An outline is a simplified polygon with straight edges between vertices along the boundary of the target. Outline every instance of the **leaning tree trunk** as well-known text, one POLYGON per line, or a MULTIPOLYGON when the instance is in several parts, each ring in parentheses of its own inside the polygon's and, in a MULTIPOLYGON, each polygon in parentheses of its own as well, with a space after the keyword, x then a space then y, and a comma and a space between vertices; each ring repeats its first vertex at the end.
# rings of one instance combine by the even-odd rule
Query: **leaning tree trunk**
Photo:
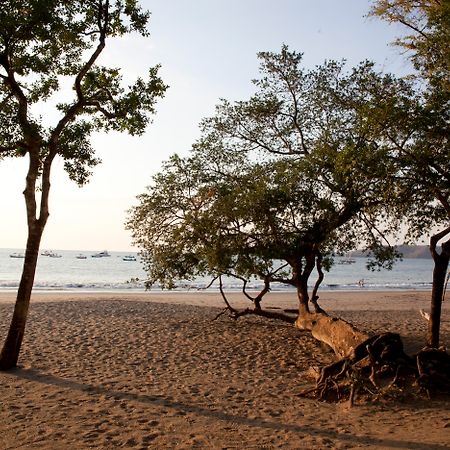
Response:
POLYGON ((309 277, 315 265, 316 255, 312 253, 306 258, 307 263, 302 271, 294 266, 293 275, 297 289, 297 295, 299 303, 299 313, 294 325, 300 329, 310 331, 313 337, 331 347, 335 354, 340 358, 346 357, 350 355, 356 346, 368 339, 368 335, 359 331, 356 327, 342 319, 331 317, 324 312, 319 306, 317 302, 317 287, 314 289, 312 302, 315 308, 315 313, 311 312, 309 306, 310 300, 308 290, 308 283, 309 277))
POLYGON ((330 346, 336 355, 340 358, 350 355, 357 345, 367 340, 369 336, 365 333, 361 332, 351 324, 342 319, 330 316, 319 308, 316 312, 311 312, 308 306, 309 299, 306 286, 298 286, 297 293, 300 305, 299 310, 299 314, 295 322, 295 326, 300 329, 310 331, 314 338, 330 346))
POLYGON ((430 317, 427 338, 427 346, 433 348, 438 348, 440 339, 440 326, 442 302, 444 297, 445 281, 450 259, 450 240, 443 243, 441 247, 441 253, 437 252, 436 247, 439 240, 444 236, 450 232, 450 227, 442 232, 432 237, 430 241, 430 249, 434 262, 432 287, 430 317))
POLYGON ((43 228, 37 225, 29 234, 22 273, 13 314, 9 330, 0 355, 0 370, 7 370, 16 367, 24 335, 26 322, 28 315, 31 295, 36 269, 40 244, 43 228))
POLYGON ((313 337, 329 346, 340 359, 351 355, 357 346, 365 341, 369 338, 368 334, 362 332, 345 320, 338 318, 329 316, 324 313, 309 313, 300 315, 295 322, 295 326, 300 329, 310 331, 313 337))
POLYGON ((49 215, 48 210, 48 202, 50 187, 50 173, 51 165, 55 152, 51 153, 44 161, 42 172, 42 184, 40 200, 39 217, 37 217, 36 186, 36 181, 40 172, 41 164, 39 160, 39 144, 35 144, 33 151, 29 152, 30 159, 24 194, 27 213, 28 234, 25 257, 14 310, 9 330, 0 355, 0 370, 6 370, 14 368, 17 364, 25 330, 36 269, 42 235, 49 215))

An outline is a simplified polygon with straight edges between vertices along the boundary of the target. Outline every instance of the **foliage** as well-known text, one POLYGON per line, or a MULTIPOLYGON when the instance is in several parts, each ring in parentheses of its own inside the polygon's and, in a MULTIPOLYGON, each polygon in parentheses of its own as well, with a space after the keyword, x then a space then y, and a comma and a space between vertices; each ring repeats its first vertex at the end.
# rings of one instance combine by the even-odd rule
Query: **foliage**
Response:
POLYGON ((450 3, 437 0, 429 0, 421 2, 414 2, 410 0, 377 0, 370 13, 391 22, 402 23, 411 33, 395 42, 407 49, 416 70, 414 75, 423 81, 416 88, 416 99, 414 103, 406 104, 399 109, 389 108, 381 114, 390 115, 396 126, 396 133, 385 133, 385 138, 392 146, 392 158, 395 158, 397 180, 401 193, 399 206, 408 207, 403 212, 409 218, 411 240, 415 240, 434 227, 447 227, 450 219, 450 165, 448 137, 449 133, 449 113, 450 99, 449 95, 450 43, 450 3), (405 202, 405 197, 412 201, 405 202))
POLYGON ((430 347, 438 347, 441 310, 441 306, 445 293, 445 280, 450 260, 450 165, 449 150, 450 62, 450 5, 448 1, 432 0, 417 2, 409 0, 377 0, 370 14, 392 22, 401 23, 412 33, 396 42, 407 49, 416 71, 412 76, 421 82, 417 88, 419 100, 415 105, 395 111, 386 111, 396 122, 396 133, 384 135, 392 147, 391 153, 397 167, 395 181, 399 191, 399 197, 395 203, 398 211, 405 216, 409 226, 409 236, 413 241, 426 233, 430 234, 430 250, 434 261, 430 316, 427 343, 430 347), (440 251, 436 249, 441 240, 440 251))
POLYGON ((162 96, 166 88, 157 74, 158 67, 151 68, 146 79, 138 79, 130 88, 123 88, 120 69, 101 66, 97 60, 105 46, 106 38, 119 37, 130 32, 136 32, 146 36, 148 32, 146 26, 150 14, 141 10, 136 1, 78 1, 34 0, 28 2, 9 0, 0 3, 0 101, 0 157, 24 155, 32 150, 37 153, 41 171, 46 158, 52 158, 57 154, 63 158, 68 175, 79 184, 86 183, 91 168, 99 162, 90 143, 89 138, 93 131, 106 130, 126 131, 131 134, 142 134, 154 110, 156 99, 162 96), (38 115, 45 101, 49 106, 63 95, 67 97, 71 95, 66 87, 72 79, 74 98, 57 104, 59 119, 54 126, 45 125, 52 120, 45 121, 38 115))
POLYGON ((396 217, 389 222, 385 205, 387 197, 396 194, 385 181, 392 169, 384 141, 380 137, 380 126, 391 127, 388 119, 382 124, 367 120, 373 103, 399 103, 410 97, 411 89, 409 83, 375 73, 371 63, 365 62, 346 73, 343 62, 330 61, 310 71, 301 68, 301 55, 283 47, 280 53, 260 53, 262 77, 254 81, 256 92, 249 100, 232 103, 224 100, 217 107, 215 116, 204 120, 201 125, 202 135, 188 158, 172 157, 153 181, 147 192, 139 196, 139 205, 131 209, 127 225, 146 262, 151 284, 157 281, 166 287, 173 287, 177 279, 187 279, 200 275, 234 275, 247 280, 256 275, 266 283, 281 282, 304 288, 314 266, 329 268, 333 253, 347 251, 362 242, 372 249, 379 249, 385 235, 400 224, 396 217))
POLYGON ((419 76, 427 81, 433 89, 448 91, 449 85, 448 75, 450 66, 450 5, 448 1, 434 0, 415 1, 411 0, 376 0, 372 8, 370 14, 392 23, 398 23, 404 25, 409 33, 394 42, 406 50, 419 76))

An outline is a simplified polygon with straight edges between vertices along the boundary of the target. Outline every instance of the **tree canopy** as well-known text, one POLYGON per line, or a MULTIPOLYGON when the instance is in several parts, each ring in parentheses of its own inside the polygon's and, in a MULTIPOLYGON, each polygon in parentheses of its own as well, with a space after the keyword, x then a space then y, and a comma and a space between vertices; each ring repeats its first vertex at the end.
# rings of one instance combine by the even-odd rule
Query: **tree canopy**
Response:
POLYGON ((391 158, 395 160, 396 168, 394 181, 398 187, 399 197, 396 202, 398 209, 408 223, 409 238, 414 240, 430 232, 430 250, 434 261, 431 315, 428 337, 428 344, 432 347, 437 347, 439 342, 440 314, 441 306, 445 293, 445 281, 450 259, 450 168, 449 131, 450 115, 450 5, 448 1, 432 0, 418 2, 407 0, 377 0, 370 13, 388 21, 404 25, 408 31, 407 35, 398 39, 395 43, 406 49, 416 71, 410 75, 416 80, 415 90, 419 101, 398 110, 387 110, 384 115, 389 114, 396 123, 396 134, 384 133, 385 138, 391 147, 391 158), (441 240, 440 251, 437 246, 441 240))
POLYGON ((408 55, 417 71, 416 75, 427 81, 433 89, 449 91, 449 82, 448 75, 450 67, 450 4, 444 0, 425 0, 420 2, 412 0, 376 0, 371 8, 370 15, 375 16, 392 23, 398 23, 405 26, 407 34, 397 39, 394 43, 407 51, 408 55))
POLYGON ((141 10, 136 1, 79 1, 33 0, 25 4, 21 1, 5 1, 0 4, 0 97, 0 157, 33 154, 41 172, 45 161, 50 161, 57 154, 63 158, 68 175, 79 184, 85 183, 92 167, 99 162, 90 143, 89 137, 93 131, 104 130, 126 131, 131 134, 142 134, 153 113, 157 98, 162 96, 165 86, 157 75, 158 66, 149 69, 148 77, 137 79, 135 83, 127 88, 123 86, 122 78, 119 68, 101 66, 98 59, 106 44, 106 40, 132 32, 148 35, 147 24, 149 13, 141 10), (36 107, 54 100, 60 91, 67 98, 56 105, 60 118, 52 125, 47 125, 51 120, 40 117, 36 107), (72 82, 73 99, 66 95, 71 91, 66 87, 72 82))
POLYGON ((377 73, 368 61, 347 72, 344 62, 330 61, 311 71, 301 68, 302 55, 283 47, 280 53, 260 52, 260 78, 254 81, 256 92, 249 100, 232 103, 224 100, 217 106, 215 115, 201 123, 202 137, 194 145, 188 158, 172 157, 155 177, 147 192, 139 197, 139 205, 132 209, 127 225, 143 255, 150 283, 158 282, 172 288, 178 280, 204 275, 215 277, 225 274, 239 277, 247 282, 253 275, 264 281, 263 295, 274 281, 296 286, 301 302, 306 306, 311 297, 308 293, 308 279, 315 267, 320 281, 323 268, 329 268, 334 253, 347 251, 362 243, 376 254, 380 264, 390 264, 393 248, 384 246, 386 235, 401 224, 397 216, 388 216, 388 198, 396 195, 395 187, 387 182, 393 168, 379 127, 393 128, 391 118, 377 122, 368 119, 375 103, 401 108, 403 103, 412 101, 412 88, 408 82, 377 73))
POLYGON ((405 355, 399 334, 387 333, 370 337, 344 320, 329 316, 319 305, 318 287, 336 252, 343 252, 359 246, 371 251, 375 257, 374 264, 391 266, 396 251, 389 243, 393 235, 399 235, 407 218, 410 234, 427 231, 445 219, 445 205, 436 203, 436 193, 449 188, 439 171, 447 165, 439 133, 432 126, 439 126, 440 115, 434 114, 413 81, 375 72, 372 62, 364 62, 348 71, 343 62, 329 61, 311 71, 301 68, 301 55, 284 46, 280 53, 260 52, 260 77, 254 81, 256 93, 248 100, 235 102, 221 100, 215 115, 201 122, 201 138, 194 144, 189 157, 172 156, 131 211, 126 227, 132 231, 134 243, 140 248, 149 276, 149 285, 157 282, 170 289, 180 280, 206 275, 217 279, 227 309, 233 318, 252 314, 291 323, 330 346, 340 360, 322 370, 315 387, 299 395, 340 395, 346 388, 351 402, 357 389, 369 381, 371 394, 381 392, 374 379, 391 374, 391 386, 412 383, 420 389, 448 391, 448 354, 439 350, 420 352, 415 359, 405 355), (262 308, 261 302, 275 282, 295 286, 299 303, 298 310, 282 311, 262 308), (254 305, 238 311, 229 302, 222 286, 223 274, 242 280, 244 293, 254 305), (259 290, 256 294, 245 288, 253 278, 260 279, 259 290), (414 214, 421 206, 433 213, 431 218, 424 212, 414 214), (314 272, 317 276, 311 286, 310 279, 314 272))

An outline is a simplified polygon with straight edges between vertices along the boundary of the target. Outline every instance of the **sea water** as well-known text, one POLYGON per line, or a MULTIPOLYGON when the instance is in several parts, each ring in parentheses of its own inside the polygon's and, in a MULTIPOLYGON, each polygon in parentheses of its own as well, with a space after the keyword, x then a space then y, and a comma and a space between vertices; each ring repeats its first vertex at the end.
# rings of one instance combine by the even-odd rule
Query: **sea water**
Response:
MULTIPOLYGON (((111 256, 98 258, 92 257, 95 251, 53 251, 62 257, 39 256, 34 289, 42 291, 68 291, 93 292, 144 291, 147 275, 143 269, 143 265, 136 253, 110 252, 111 256), (122 258, 127 255, 136 256, 136 261, 126 261, 122 258), (86 259, 76 258, 82 252, 86 259)), ((336 258, 335 264, 325 276, 321 286, 321 290, 402 290, 406 289, 427 290, 431 288, 433 261, 429 259, 405 259, 396 263, 392 270, 370 271, 366 270, 367 258, 354 258, 354 264, 339 264, 346 259, 336 258)), ((14 290, 18 287, 24 259, 10 257, 11 254, 24 252, 19 249, 0 249, 0 290, 14 290)), ((180 282, 177 290, 185 291, 204 288, 208 285, 210 280, 206 278, 200 278, 190 282, 180 282)), ((242 290, 242 284, 237 280, 229 278, 224 281, 224 289, 228 291, 242 290)), ((293 290, 291 286, 282 285, 273 285, 273 291, 293 290)), ((249 285, 250 290, 262 288, 262 283, 256 280, 249 285)), ((314 283, 316 274, 311 275, 311 283, 314 283)), ((219 290, 216 282, 211 289, 219 290)), ((159 286, 154 286, 151 290, 160 290, 159 286)))

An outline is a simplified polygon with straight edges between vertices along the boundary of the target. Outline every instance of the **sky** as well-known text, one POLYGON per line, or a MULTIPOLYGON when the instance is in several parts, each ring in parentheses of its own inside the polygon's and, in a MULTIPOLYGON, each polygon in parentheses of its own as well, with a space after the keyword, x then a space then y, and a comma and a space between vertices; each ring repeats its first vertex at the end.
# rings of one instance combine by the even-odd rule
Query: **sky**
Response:
MULTIPOLYGON (((149 67, 161 64, 160 75, 169 88, 164 98, 158 102, 156 114, 144 135, 137 137, 116 133, 94 135, 92 142, 102 163, 95 168, 89 184, 79 189, 65 174, 61 160, 54 160, 50 198, 50 214, 40 248, 59 250, 91 250, 134 251, 129 232, 124 229, 128 209, 137 203, 136 198, 151 182, 152 176, 160 170, 162 163, 175 153, 187 155, 191 146, 199 136, 199 123, 203 117, 211 117, 221 97, 231 101, 247 100, 254 90, 250 80, 258 77, 258 62, 256 54, 261 51, 279 51, 284 43, 292 50, 304 52, 304 67, 312 68, 328 59, 346 59, 350 67, 366 59, 374 60, 379 70, 403 74, 409 67, 397 48, 388 44, 403 31, 397 27, 366 16, 372 2, 361 0, 141 0, 142 7, 151 11, 150 38, 133 35, 108 43, 100 63, 121 67, 125 82, 130 85, 137 76, 145 76, 149 67)), ((23 195, 27 163, 25 159, 0 160, 0 248, 24 249, 26 242, 26 216, 23 195)), ((49 113, 49 123, 55 118, 49 113)), ((45 104, 41 114, 46 115, 45 104)))

